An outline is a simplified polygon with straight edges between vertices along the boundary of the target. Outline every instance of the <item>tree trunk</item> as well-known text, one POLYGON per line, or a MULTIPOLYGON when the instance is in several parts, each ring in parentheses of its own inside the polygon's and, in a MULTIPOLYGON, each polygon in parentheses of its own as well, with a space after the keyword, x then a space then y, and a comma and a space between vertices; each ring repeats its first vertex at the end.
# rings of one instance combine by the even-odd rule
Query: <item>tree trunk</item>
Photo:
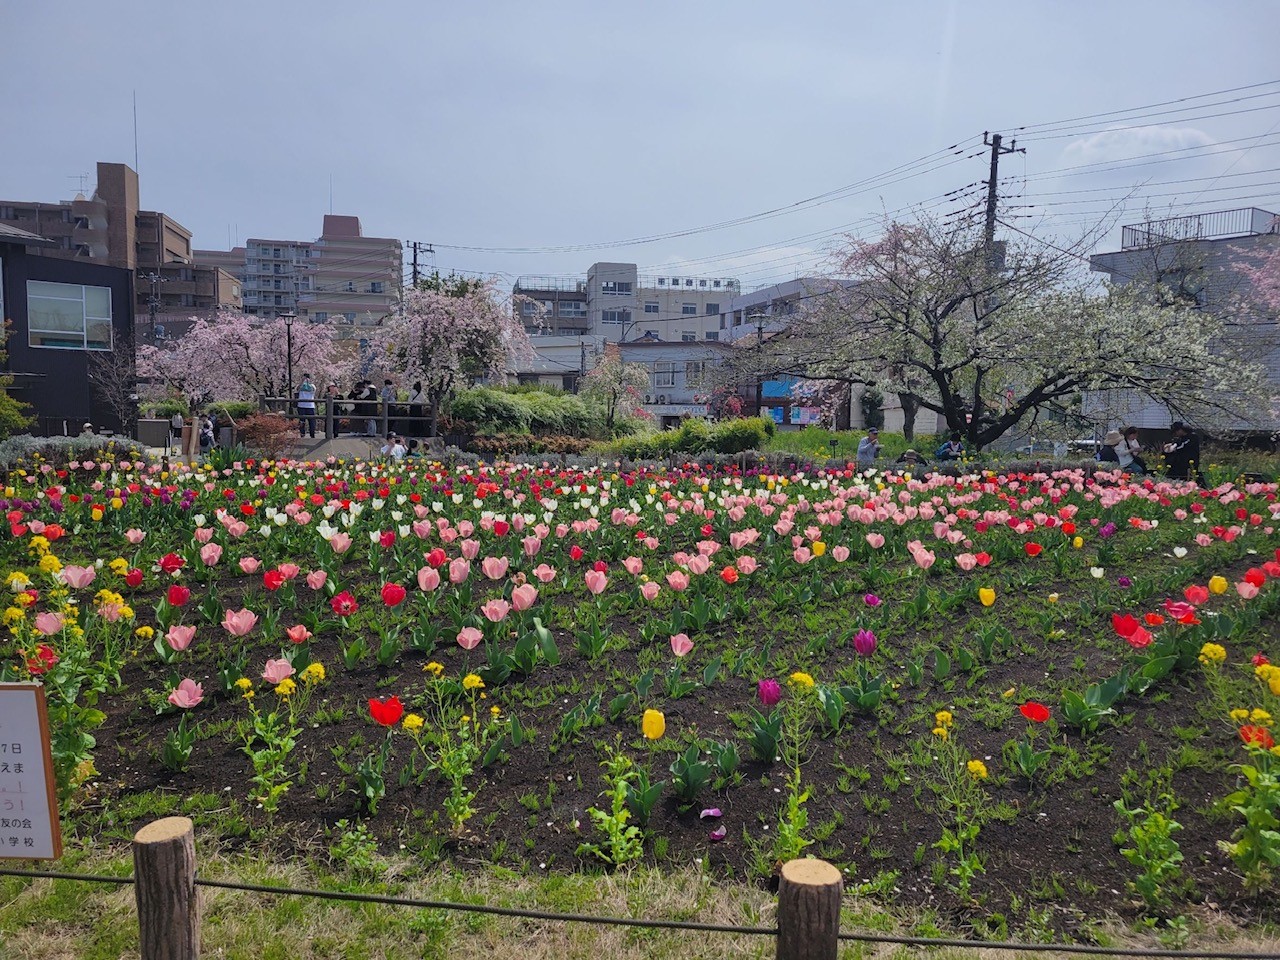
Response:
POLYGON ((781 960, 833 960, 837 957, 842 887, 841 871, 825 861, 814 859, 796 859, 788 862, 782 866, 778 895, 778 934, 776 957, 781 960))
POLYGON ((914 442, 915 435, 914 433, 916 417, 920 408, 914 394, 899 392, 897 394, 903 413, 903 432, 905 441, 909 444, 914 442))
POLYGON ((196 960, 200 951, 200 914, 198 893, 195 883, 196 870, 193 825, 189 818, 173 817, 151 822, 138 831, 133 843, 135 892, 139 922, 142 960, 196 960))

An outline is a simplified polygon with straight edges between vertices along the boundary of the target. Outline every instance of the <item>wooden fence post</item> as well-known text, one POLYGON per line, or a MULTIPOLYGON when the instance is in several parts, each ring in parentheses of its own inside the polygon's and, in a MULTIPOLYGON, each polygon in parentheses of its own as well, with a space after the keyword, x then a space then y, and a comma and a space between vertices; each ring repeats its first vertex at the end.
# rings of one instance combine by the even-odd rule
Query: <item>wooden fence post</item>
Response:
POLYGON ((196 871, 193 822, 187 817, 168 817, 150 823, 138 830, 133 842, 135 889, 139 923, 142 960, 198 960, 200 945, 200 918, 197 890, 195 884, 196 871))
POLYGON ((779 884, 777 960, 834 960, 837 956, 842 887, 842 877, 838 869, 825 861, 814 859, 795 859, 783 865, 779 884))

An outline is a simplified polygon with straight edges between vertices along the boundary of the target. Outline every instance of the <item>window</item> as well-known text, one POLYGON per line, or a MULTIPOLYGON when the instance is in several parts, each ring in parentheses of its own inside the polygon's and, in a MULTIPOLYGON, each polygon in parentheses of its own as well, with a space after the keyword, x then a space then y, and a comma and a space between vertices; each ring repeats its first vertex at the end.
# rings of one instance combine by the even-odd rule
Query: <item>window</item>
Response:
POLYGON ((706 280, 700 280, 699 283, 699 287, 704 288, 708 285, 706 280))
POLYGON ((601 322, 606 323, 615 323, 620 324, 626 322, 629 312, 625 310, 611 309, 602 310, 601 317, 601 322))
POLYGON ((720 311, 719 304, 715 303, 709 302, 705 304, 705 314, 709 316, 718 315, 720 311))
POLYGON ((719 280, 714 280, 712 286, 713 284, 713 288, 717 288, 717 289, 721 287, 721 281, 719 280))
POLYGON ((694 287, 694 279, 685 279, 685 287, 694 287))
POLYGON ((540 376, 536 373, 517 373, 517 382, 521 385, 536 385, 540 383, 540 376))
POLYGON ((697 316, 697 304, 686 302, 682 304, 682 315, 687 316, 697 316))
POLYGON ((578 374, 562 374, 562 389, 568 392, 576 393, 578 386, 578 374))
POLYGON ((355 323, 356 314, 353 312, 348 312, 344 314, 344 318, 347 323, 355 323))
POLYGON ((675 366, 674 362, 668 361, 657 361, 655 364, 654 383, 656 388, 667 388, 674 387, 675 383, 675 366))
POLYGON ((633 287, 632 282, 614 281, 601 281, 601 293, 605 295, 631 295, 633 287))
POLYGON ((685 377, 686 385, 692 386, 700 384, 705 374, 705 361, 687 361, 685 364, 685 377))
POLYGON ((537 303, 529 301, 521 303, 521 312, 524 317, 533 317, 538 315, 538 307, 537 303))
POLYGON ((659 333, 656 329, 645 329, 644 334, 644 338, 657 340, 661 339, 659 333))
POLYGON ((344 288, 344 292, 356 292, 355 287, 354 281, 347 281, 344 288))
POLYGON ((587 304, 583 301, 559 301, 559 316, 567 318, 581 318, 586 316, 587 312, 587 304))
POLYGON ((666 286, 666 278, 657 278, 657 284, 660 288, 666 286))
POLYGON ((697 338, 695 331, 684 330, 681 334, 681 338, 682 342, 694 342, 697 338))
POLYGON ((314 315, 315 322, 320 323, 327 322, 329 315, 327 311, 317 311, 314 315))
POLYGON ((29 345, 33 347, 112 351, 111 288, 27 280, 29 345))
POLYGON ((275 247, 272 251, 273 258, 281 258, 282 253, 281 248, 275 247))
POLYGON ((719 341, 719 331, 705 331, 705 339, 709 341, 719 341))
POLYGON ((374 281, 370 283, 369 292, 375 294, 380 294, 384 293, 384 282, 380 281, 374 281))
POLYGON ((644 305, 644 312, 647 314, 655 314, 659 313, 659 303, 656 301, 646 301, 644 305))

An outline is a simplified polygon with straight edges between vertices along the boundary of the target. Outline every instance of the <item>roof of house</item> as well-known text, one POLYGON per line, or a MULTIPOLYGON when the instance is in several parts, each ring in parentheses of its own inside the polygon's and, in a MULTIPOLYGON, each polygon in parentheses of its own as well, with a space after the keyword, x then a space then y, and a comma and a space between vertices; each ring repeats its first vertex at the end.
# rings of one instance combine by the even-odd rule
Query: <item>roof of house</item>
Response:
POLYGON ((57 242, 37 235, 13 226, 0 222, 0 242, 7 242, 36 247, 52 247, 57 246, 57 242))

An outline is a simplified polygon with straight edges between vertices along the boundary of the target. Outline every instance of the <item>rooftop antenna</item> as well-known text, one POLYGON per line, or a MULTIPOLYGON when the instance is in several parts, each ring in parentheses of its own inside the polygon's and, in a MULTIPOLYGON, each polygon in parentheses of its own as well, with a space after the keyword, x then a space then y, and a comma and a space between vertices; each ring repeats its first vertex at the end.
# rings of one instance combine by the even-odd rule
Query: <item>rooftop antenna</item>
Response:
POLYGON ((78 184, 78 192, 83 195, 85 193, 87 186, 87 181, 89 177, 89 173, 84 173, 77 175, 69 175, 65 178, 77 180, 78 184))
POLYGON ((135 162, 134 169, 135 173, 139 172, 138 130, 136 88, 133 92, 133 122, 134 134, 135 162))

